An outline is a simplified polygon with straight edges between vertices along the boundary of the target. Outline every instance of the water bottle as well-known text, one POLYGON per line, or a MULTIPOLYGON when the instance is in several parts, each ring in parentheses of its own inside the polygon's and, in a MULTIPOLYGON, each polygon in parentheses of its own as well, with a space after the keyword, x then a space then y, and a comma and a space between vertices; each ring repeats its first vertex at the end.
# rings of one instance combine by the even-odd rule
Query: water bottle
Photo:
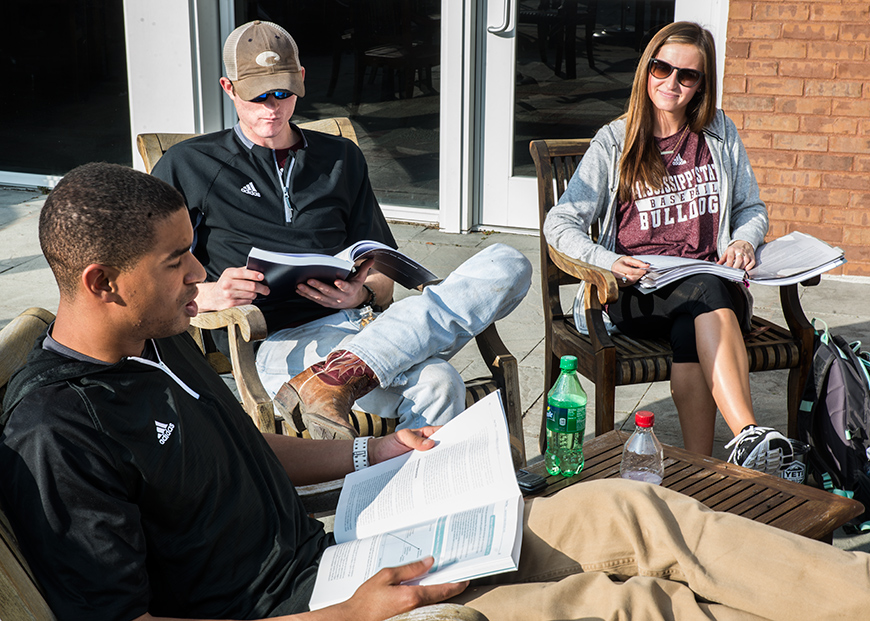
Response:
POLYGON ((624 445, 620 469, 620 477, 628 479, 642 481, 658 485, 662 483, 664 472, 662 447, 653 430, 654 413, 646 411, 638 411, 635 415, 636 429, 624 445))
POLYGON ((545 455, 545 466, 550 474, 561 474, 567 478, 580 472, 584 466, 583 445, 585 426, 587 396, 580 383, 577 371, 577 358, 573 356, 563 356, 560 361, 561 374, 548 394, 547 419, 546 423, 547 449, 545 455))

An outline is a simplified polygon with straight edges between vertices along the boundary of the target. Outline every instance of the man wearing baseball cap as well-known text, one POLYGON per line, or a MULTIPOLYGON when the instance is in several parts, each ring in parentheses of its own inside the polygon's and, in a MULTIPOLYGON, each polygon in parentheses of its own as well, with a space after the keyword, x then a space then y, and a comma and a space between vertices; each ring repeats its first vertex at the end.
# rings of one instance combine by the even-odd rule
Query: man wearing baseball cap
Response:
POLYGON ((207 281, 199 286, 198 304, 201 310, 217 310, 258 301, 270 334, 257 351, 257 365, 262 381, 281 414, 300 413, 313 438, 349 438, 357 435, 348 420, 351 405, 388 418, 398 418, 398 429, 442 424, 465 409, 465 386, 447 359, 492 322, 507 315, 521 301, 530 286, 531 265, 516 249, 497 243, 474 256, 439 283, 380 312, 393 296, 393 281, 364 262, 349 279, 330 282, 309 280, 287 295, 268 290, 261 273, 244 268, 251 246, 278 252, 335 254, 359 240, 374 240, 395 248, 396 244, 372 190, 363 154, 351 140, 302 129, 291 122, 298 97, 304 96, 304 71, 294 39, 275 23, 254 21, 234 29, 224 45, 225 75, 219 84, 235 106, 240 121, 234 128, 190 139, 169 149, 151 172, 176 187, 184 195, 195 231, 194 253, 207 270, 207 281), (361 330, 370 308, 377 318, 361 330))

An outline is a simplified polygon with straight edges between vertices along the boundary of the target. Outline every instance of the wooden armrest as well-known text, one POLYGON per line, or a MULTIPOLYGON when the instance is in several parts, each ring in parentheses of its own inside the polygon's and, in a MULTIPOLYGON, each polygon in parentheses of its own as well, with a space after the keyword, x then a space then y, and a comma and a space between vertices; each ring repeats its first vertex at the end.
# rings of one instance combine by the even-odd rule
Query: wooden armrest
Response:
POLYGON ((392 617, 386 621, 488 621, 486 617, 477 610, 464 606, 456 604, 442 603, 419 608, 415 610, 392 617))
POLYGON ((307 513, 313 517, 329 516, 335 514, 339 496, 343 485, 344 478, 336 480, 301 486, 296 486, 296 490, 299 495, 307 513))
POLYGON ((141 134, 137 136, 137 147, 140 154, 143 159, 146 171, 150 173, 157 161, 162 155, 162 151, 157 134, 141 134))
MULTIPOLYGON (((556 266, 564 272, 589 284, 596 291, 599 304, 604 305, 617 300, 619 293, 618 286, 615 278, 610 271, 572 258, 562 253, 548 244, 548 252, 551 259, 556 266)), ((591 302, 587 299, 587 305, 591 302)))
POLYGON ((231 364, 238 391, 245 411, 250 415, 261 432, 280 433, 279 428, 276 424, 272 400, 261 383, 256 366, 253 342, 265 339, 268 333, 265 320, 260 309, 252 304, 216 311, 202 312, 190 321, 192 326, 204 330, 209 330, 227 327, 228 332, 231 364))
POLYGON ((198 328, 209 330, 227 327, 235 325, 240 335, 245 341, 249 342, 266 339, 268 333, 265 320, 259 308, 253 305, 245 305, 217 311, 202 312, 191 320, 191 325, 198 328))
POLYGON ((498 332, 495 324, 491 324, 482 332, 475 337, 479 350, 484 361, 492 374, 500 376, 504 375, 504 362, 511 360, 516 361, 515 357, 511 354, 502 340, 498 332))

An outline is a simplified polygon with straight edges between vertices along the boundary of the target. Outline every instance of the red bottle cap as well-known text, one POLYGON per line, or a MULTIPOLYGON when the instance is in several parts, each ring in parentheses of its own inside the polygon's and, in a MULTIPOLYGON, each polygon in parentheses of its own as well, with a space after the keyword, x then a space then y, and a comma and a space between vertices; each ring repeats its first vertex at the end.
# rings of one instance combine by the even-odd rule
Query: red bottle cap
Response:
POLYGON ((637 411, 635 415, 635 422, 637 426, 642 427, 652 427, 654 422, 654 414, 649 411, 637 411))

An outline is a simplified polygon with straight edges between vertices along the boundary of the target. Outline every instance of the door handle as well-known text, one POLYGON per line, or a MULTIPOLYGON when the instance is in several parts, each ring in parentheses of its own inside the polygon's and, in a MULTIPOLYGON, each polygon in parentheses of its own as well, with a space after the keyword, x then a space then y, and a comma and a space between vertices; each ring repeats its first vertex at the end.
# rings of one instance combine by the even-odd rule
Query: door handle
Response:
POLYGON ((492 26, 487 26, 487 31, 492 34, 499 35, 505 33, 509 29, 512 15, 511 6, 511 0, 505 0, 504 5, 504 19, 502 24, 496 27, 492 26))

